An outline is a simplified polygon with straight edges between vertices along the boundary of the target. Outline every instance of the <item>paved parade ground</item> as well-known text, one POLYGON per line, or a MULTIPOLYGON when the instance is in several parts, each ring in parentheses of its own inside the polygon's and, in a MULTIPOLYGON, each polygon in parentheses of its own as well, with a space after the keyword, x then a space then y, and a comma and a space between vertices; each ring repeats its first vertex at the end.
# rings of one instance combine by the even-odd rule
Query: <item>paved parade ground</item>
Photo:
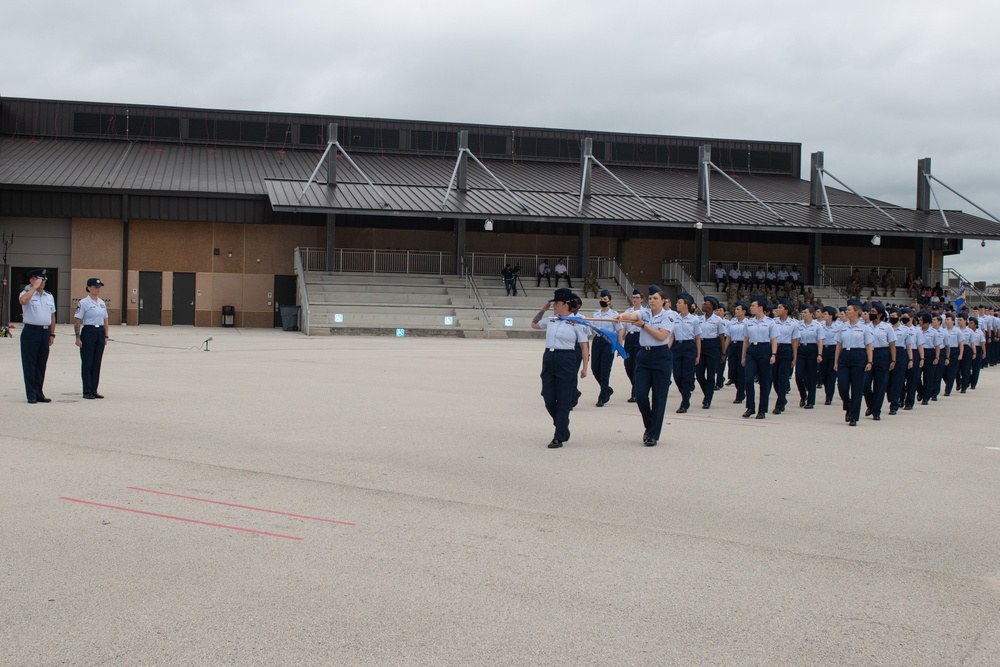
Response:
POLYGON ((539 395, 542 341, 396 337, 312 337, 272 330, 113 327, 100 387, 104 400, 82 400, 77 349, 65 324, 50 357, 45 390, 52 404, 26 404, 17 340, 0 339, 0 453, 0 632, 2 665, 807 665, 993 666, 1000 654, 1000 369, 984 370, 977 390, 849 428, 838 405, 801 411, 795 391, 786 414, 744 421, 729 386, 703 411, 697 389, 690 413, 675 415, 678 398, 672 386, 662 438, 654 449, 641 446, 642 427, 620 359, 612 372, 612 402, 597 409, 598 384, 588 375, 565 448, 548 450, 553 428, 539 395), (210 335, 210 352, 196 349, 210 335))

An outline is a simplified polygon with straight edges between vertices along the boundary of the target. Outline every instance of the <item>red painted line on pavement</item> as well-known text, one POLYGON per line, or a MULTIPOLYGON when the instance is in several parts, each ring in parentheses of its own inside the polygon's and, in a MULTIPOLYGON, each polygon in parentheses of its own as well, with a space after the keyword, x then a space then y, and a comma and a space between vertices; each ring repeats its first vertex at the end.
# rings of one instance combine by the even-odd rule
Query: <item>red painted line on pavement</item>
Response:
POLYGON ((301 541, 303 538, 232 526, 207 522, 186 518, 144 511, 99 503, 66 497, 60 497, 60 499, 83 504, 104 508, 124 511, 144 515, 181 521, 202 525, 227 529, 274 537, 301 541))
POLYGON ((129 486, 128 489, 137 491, 157 494, 184 499, 215 504, 237 508, 270 513, 297 518, 337 524, 349 526, 356 526, 356 524, 348 522, 297 514, 274 510, 236 504, 189 496, 129 486))

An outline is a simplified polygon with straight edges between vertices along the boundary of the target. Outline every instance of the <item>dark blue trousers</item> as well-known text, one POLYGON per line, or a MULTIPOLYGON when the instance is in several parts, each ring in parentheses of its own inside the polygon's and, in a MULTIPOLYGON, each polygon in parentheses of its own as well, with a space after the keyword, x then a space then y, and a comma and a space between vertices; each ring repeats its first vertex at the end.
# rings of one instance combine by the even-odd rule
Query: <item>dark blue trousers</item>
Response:
POLYGON ((727 349, 728 365, 728 379, 736 388, 737 393, 735 399, 737 401, 742 402, 745 398, 744 376, 745 370, 741 362, 744 341, 731 341, 727 349))
POLYGON ((575 404, 577 396, 577 375, 580 363, 576 350, 548 350, 544 353, 541 373, 542 385, 541 394, 544 400, 546 409, 552 418, 555 429, 554 438, 564 442, 569 440, 569 414, 575 404))
POLYGON ((702 392, 706 403, 711 404, 713 398, 717 380, 717 376, 720 377, 720 363, 722 356, 721 343, 717 337, 709 340, 702 340, 701 354, 696 369, 697 381, 702 392))
POLYGON ((958 345, 957 347, 945 348, 949 352, 947 353, 948 363, 943 370, 943 374, 945 390, 946 395, 951 393, 960 369, 960 363, 958 359, 961 349, 958 345))
POLYGON ((639 346, 638 342, 639 338, 639 332, 625 334, 623 346, 628 356, 624 361, 625 370, 628 378, 632 386, 631 397, 635 398, 634 381, 635 357, 639 346))
POLYGON ((912 353, 913 367, 907 370, 905 396, 903 406, 907 408, 913 408, 915 404, 917 394, 921 387, 923 370, 921 366, 920 351, 915 348, 912 353))
POLYGON ((985 359, 982 354, 982 348, 980 347, 977 351, 977 356, 971 372, 970 383, 971 388, 975 389, 978 383, 981 368, 985 365, 985 359))
POLYGON ((772 381, 772 367, 770 363, 771 345, 769 341, 764 343, 754 344, 748 344, 746 355, 746 365, 744 371, 744 383, 747 409, 756 411, 762 414, 767 414, 772 381), (760 408, 757 410, 755 391, 755 379, 759 380, 760 388, 760 408))
POLYGON ((806 343, 799 346, 795 372, 797 386, 801 401, 805 401, 805 405, 815 405, 816 391, 817 387, 818 365, 817 358, 819 354, 819 348, 817 343, 806 343))
POLYGON ((887 399, 891 410, 898 410, 904 403, 905 396, 904 391, 908 376, 908 372, 907 368, 909 361, 906 348, 902 347, 896 346, 896 364, 893 370, 889 373, 889 377, 887 389, 887 399))
POLYGON ((792 370, 792 361, 793 353, 791 344, 787 343, 785 344, 779 344, 776 359, 774 381, 774 387, 776 395, 776 401, 775 408, 784 410, 787 406, 787 395, 790 391, 790 387, 792 370))
POLYGON ((971 384, 972 369, 974 362, 972 357, 973 351, 971 345, 963 345, 962 355, 962 359, 959 365, 958 382, 958 387, 961 391, 965 391, 971 384))
POLYGON ((49 351, 50 327, 24 324, 20 337, 20 347, 23 375, 27 400, 33 400, 44 396, 43 387, 49 351))
POLYGON ((891 353, 888 347, 873 349, 873 362, 871 371, 866 375, 864 392, 865 404, 872 414, 880 416, 885 399, 889 380, 891 353))
POLYGON ((106 343, 104 327, 84 326, 81 331, 81 341, 82 345, 80 349, 81 361, 81 374, 84 394, 96 394, 100 379, 101 365, 106 343))
POLYGON ((636 403, 642 416, 644 427, 652 439, 659 440, 663 422, 668 392, 671 383, 672 363, 672 353, 670 347, 664 345, 653 347, 640 347, 637 351, 635 366, 635 391, 636 403))
POLYGON ((591 370, 595 380, 599 383, 600 389, 598 401, 603 403, 608 401, 612 392, 609 381, 615 353, 613 348, 609 342, 599 335, 595 334, 591 346, 591 370))
POLYGON ((834 370, 834 366, 836 354, 836 344, 832 345, 824 345, 823 360, 820 365, 819 370, 820 381, 823 383, 826 402, 832 402, 837 386, 837 371, 834 370))
POLYGON ((864 347, 850 350, 842 350, 838 362, 838 388, 848 419, 856 421, 860 420, 861 403, 865 384, 865 367, 867 363, 867 354, 864 347))
POLYGON ((690 400, 695 384, 695 361, 697 352, 694 340, 675 341, 672 350, 673 374, 674 380, 681 395, 681 402, 679 407, 686 409, 690 407, 690 400))

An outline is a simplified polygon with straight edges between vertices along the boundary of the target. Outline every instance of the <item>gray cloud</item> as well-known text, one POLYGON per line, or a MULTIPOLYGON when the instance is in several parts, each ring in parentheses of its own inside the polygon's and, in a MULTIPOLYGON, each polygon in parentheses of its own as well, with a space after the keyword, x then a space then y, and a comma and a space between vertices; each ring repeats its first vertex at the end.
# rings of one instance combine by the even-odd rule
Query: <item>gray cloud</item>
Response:
MULTIPOLYGON (((1000 7, 990 2, 939 3, 928 0, 810 4, 772 0, 751 3, 723 0, 698 6, 635 0, 615 2, 549 0, 480 4, 452 0, 320 3, 303 0, 145 3, 115 0, 97 4, 42 0, 5 7, 0 33, 0 91, 9 96, 389 117, 802 142, 806 166, 809 152, 824 149, 830 170, 867 195, 909 206, 914 205, 917 158, 933 157, 935 174, 1000 217, 1000 192, 989 168, 1000 133, 993 112, 1000 104, 1000 52, 994 47, 1000 7)), ((963 256, 948 261, 971 278, 1000 281, 1000 254, 970 242, 963 256)), ((950 194, 941 193, 945 208, 974 209, 950 194)))

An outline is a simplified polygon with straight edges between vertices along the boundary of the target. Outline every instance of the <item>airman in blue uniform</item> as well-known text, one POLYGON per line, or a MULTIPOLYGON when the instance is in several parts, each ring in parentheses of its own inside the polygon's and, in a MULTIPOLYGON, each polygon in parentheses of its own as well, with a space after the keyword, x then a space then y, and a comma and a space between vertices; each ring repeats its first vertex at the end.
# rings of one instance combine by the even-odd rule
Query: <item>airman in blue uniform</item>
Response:
POLYGON ((569 423, 569 414, 576 402, 577 396, 577 371, 581 379, 586 376, 589 354, 588 337, 589 329, 583 324, 564 319, 570 315, 570 302, 580 300, 568 287, 555 290, 553 299, 545 304, 536 315, 531 324, 532 328, 546 331, 546 344, 541 372, 542 386, 541 394, 544 400, 546 409, 552 418, 555 429, 553 438, 547 447, 552 449, 559 448, 570 438, 569 423), (552 306, 554 316, 544 319, 544 314, 552 306), (578 348, 582 353, 582 368, 581 358, 578 354, 578 348))
POLYGON ((881 410, 886 396, 890 375, 895 370, 897 359, 896 336, 895 330, 886 320, 886 310, 882 302, 874 302, 869 313, 869 325, 872 330, 872 366, 865 378, 864 396, 866 405, 866 416, 871 416, 876 421, 881 420, 881 410))
MULTIPOLYGON (((632 386, 631 395, 627 402, 636 403, 634 384, 635 352, 639 345, 639 336, 640 328, 632 323, 626 323, 623 329, 619 330, 619 339, 628 356, 624 361, 626 373, 632 386)), ((642 293, 638 288, 634 288, 631 297, 632 306, 624 312, 628 313, 635 312, 642 308, 642 293)))
POLYGON ((703 317, 699 319, 701 346, 698 362, 695 369, 698 384, 704 396, 702 408, 709 409, 717 386, 716 377, 720 372, 720 367, 725 349, 725 321, 714 313, 720 304, 715 297, 706 296, 702 307, 703 317))
MULTIPOLYGON (((599 334, 595 334, 591 348, 591 369, 594 377, 599 383, 600 391, 596 406, 603 407, 609 400, 614 391, 610 386, 610 376, 615 354, 614 348, 609 341, 599 334)), ((612 294, 609 290, 605 289, 600 292, 600 308, 594 312, 593 319, 614 319, 619 313, 611 307, 612 294)), ((617 322, 592 322, 593 328, 605 331, 611 336, 617 338, 622 325, 617 322)))
POLYGON ((810 304, 804 304, 802 308, 802 319, 799 323, 799 338, 797 360, 795 371, 796 383, 800 397, 800 407, 812 410, 815 404, 818 372, 818 367, 823 359, 822 355, 824 346, 825 328, 821 323, 814 319, 815 308, 810 304))
POLYGON ((104 397, 97 391, 100 379, 101 366, 106 343, 109 335, 107 306, 98 296, 104 283, 98 278, 90 278, 87 282, 88 296, 80 300, 74 316, 74 325, 76 337, 76 345, 80 348, 81 360, 81 372, 83 384, 83 398, 88 399, 103 399, 104 397))
POLYGON ((675 324, 673 335, 674 342, 672 348, 674 381, 681 396, 681 403, 676 412, 680 414, 686 413, 690 406, 690 400, 695 384, 695 368, 700 359, 701 349, 701 326, 700 319, 694 312, 694 300, 692 296, 682 293, 677 298, 677 312, 679 319, 675 324))
POLYGON ((776 395, 776 402, 773 414, 778 415, 782 414, 787 406, 787 395, 790 391, 791 375, 797 359, 799 340, 799 322, 789 317, 793 306, 789 300, 782 298, 775 308, 776 317, 774 319, 777 332, 777 348, 776 363, 774 369, 774 387, 776 395))
POLYGON ((749 418, 756 412, 756 419, 764 419, 767 413, 772 381, 772 369, 776 361, 777 349, 777 328, 770 318, 764 317, 769 304, 764 297, 754 297, 750 303, 751 318, 747 320, 744 326, 744 344, 741 362, 745 369, 744 383, 747 409, 743 414, 743 418, 749 418), (760 383, 760 403, 757 411, 755 399, 755 379, 760 383))
POLYGON ((860 418, 860 412, 866 372, 870 372, 872 365, 872 329, 861 318, 863 310, 862 301, 850 300, 847 307, 847 321, 838 333, 838 341, 835 356, 835 368, 838 373, 838 387, 845 411, 845 421, 851 426, 856 426, 860 418))
POLYGON ((22 306, 23 318, 23 327, 20 339, 20 346, 23 376, 28 404, 50 403, 52 401, 44 395, 43 388, 50 345, 54 343, 56 335, 56 307, 53 295, 44 290, 47 279, 47 270, 37 269, 26 274, 30 282, 19 295, 19 302, 22 306))

